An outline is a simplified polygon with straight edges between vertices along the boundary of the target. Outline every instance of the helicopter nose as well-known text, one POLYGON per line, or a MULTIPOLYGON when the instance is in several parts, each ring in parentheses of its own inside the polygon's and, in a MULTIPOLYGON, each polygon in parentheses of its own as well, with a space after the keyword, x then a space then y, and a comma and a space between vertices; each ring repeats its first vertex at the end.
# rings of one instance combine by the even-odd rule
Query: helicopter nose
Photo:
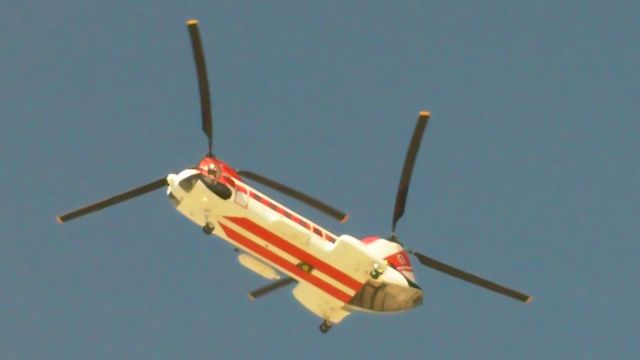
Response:
POLYGON ((178 176, 175 174, 169 174, 166 179, 168 184, 167 193, 168 194, 173 193, 177 193, 177 192, 179 181, 177 180, 178 176))
POLYGON ((177 180, 177 174, 169 174, 166 179, 168 184, 167 191, 167 195, 174 207, 178 207, 184 196, 179 187, 179 183, 177 180))
POLYGON ((189 178, 198 173, 198 170, 188 169, 183 171, 178 174, 169 174, 166 179, 168 184, 167 191, 167 196, 169 196, 172 202, 176 207, 182 200, 187 194, 189 189, 185 188, 184 180, 189 178))

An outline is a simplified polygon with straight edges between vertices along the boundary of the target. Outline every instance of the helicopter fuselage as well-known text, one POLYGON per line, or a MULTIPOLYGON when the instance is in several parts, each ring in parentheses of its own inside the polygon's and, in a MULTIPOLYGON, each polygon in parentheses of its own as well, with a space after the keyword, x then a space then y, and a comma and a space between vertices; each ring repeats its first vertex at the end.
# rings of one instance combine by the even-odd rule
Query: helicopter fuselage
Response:
POLYGON ((289 209, 243 182, 234 170, 218 159, 205 157, 197 168, 184 170, 177 174, 170 174, 167 178, 167 194, 178 211, 207 232, 228 242, 238 250, 296 280, 297 284, 293 291, 294 297, 313 313, 333 324, 338 323, 352 311, 395 312, 408 310, 422 304, 422 290, 395 267, 393 258, 409 259, 401 245, 380 238, 371 246, 349 235, 337 236, 289 209))

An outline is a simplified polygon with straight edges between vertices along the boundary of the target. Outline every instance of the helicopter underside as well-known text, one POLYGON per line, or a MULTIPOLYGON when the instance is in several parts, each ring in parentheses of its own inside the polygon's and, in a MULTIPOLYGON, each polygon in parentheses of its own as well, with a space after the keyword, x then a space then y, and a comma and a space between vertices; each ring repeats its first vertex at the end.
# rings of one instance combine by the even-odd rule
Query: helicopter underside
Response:
POLYGON ((334 243, 317 237, 314 233, 292 225, 270 207, 250 201, 246 194, 235 190, 230 186, 211 180, 196 170, 185 170, 179 174, 167 176, 169 187, 167 193, 176 209, 200 227, 211 226, 212 234, 230 242, 233 246, 251 254, 263 262, 296 279, 299 283, 294 290, 294 297, 310 311, 334 324, 339 322, 352 311, 381 312, 396 312, 408 310, 422 304, 422 292, 416 285, 410 284, 402 274, 389 266, 374 280, 371 275, 374 262, 384 262, 372 256, 360 241, 348 235, 339 236, 334 243), (266 229, 277 231, 288 244, 264 242, 246 231, 246 223, 255 227, 262 223, 266 229), (323 269, 323 260, 348 273, 340 276, 354 278, 345 285, 331 278, 330 271, 323 269), (307 273, 299 270, 301 264, 307 264, 312 268, 307 273), (296 256, 284 252, 293 245, 299 249, 289 251, 296 256), (306 251, 311 254, 297 255, 306 251), (282 258, 290 260, 283 263, 282 258))

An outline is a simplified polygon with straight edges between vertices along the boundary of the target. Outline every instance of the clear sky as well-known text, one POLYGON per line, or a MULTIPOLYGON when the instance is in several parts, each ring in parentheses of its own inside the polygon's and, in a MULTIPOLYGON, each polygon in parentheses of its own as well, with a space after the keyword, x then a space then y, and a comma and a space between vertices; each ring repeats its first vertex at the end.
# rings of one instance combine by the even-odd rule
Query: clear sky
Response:
POLYGON ((640 4, 636 1, 487 1, 271 1, 53 1, 3 0, 0 4, 0 168, 2 179, 0 218, 0 359, 329 359, 561 359, 640 358, 640 265, 640 165, 639 124, 640 4), (201 129, 196 77, 185 20, 198 17, 211 76, 216 155, 238 168, 254 170, 300 188, 352 213, 350 221, 343 225, 281 196, 273 196, 337 233, 388 235, 401 163, 419 110, 427 107, 433 114, 417 161, 405 217, 399 223, 400 238, 413 249, 534 295, 533 304, 524 305, 422 267, 415 271, 426 296, 422 308, 396 316, 353 315, 325 336, 318 332, 319 320, 301 307, 287 290, 251 303, 245 293, 265 282, 238 264, 231 246, 209 237, 175 211, 161 191, 65 225, 55 224, 54 215, 172 173, 198 161, 207 150, 201 129))

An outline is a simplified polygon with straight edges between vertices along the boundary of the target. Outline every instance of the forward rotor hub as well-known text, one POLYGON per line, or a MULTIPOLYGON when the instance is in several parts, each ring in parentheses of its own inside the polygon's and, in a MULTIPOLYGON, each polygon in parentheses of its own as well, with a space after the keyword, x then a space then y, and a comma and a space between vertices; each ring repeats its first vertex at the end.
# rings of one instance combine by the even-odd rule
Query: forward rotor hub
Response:
POLYGON ((197 167, 200 173, 215 181, 226 178, 230 179, 241 180, 241 179, 236 170, 221 160, 214 157, 209 156, 205 156, 199 163, 197 167))

